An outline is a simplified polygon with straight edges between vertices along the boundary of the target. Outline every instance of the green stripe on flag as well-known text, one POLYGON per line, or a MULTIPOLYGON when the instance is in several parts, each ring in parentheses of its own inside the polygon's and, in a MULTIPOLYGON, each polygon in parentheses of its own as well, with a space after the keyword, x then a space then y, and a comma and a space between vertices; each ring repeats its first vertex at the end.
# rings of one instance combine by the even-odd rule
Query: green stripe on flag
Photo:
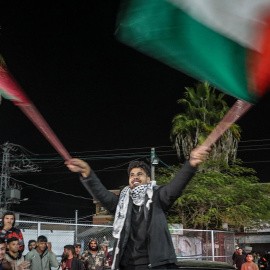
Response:
POLYGON ((7 93, 2 89, 0 87, 0 95, 1 95, 6 99, 10 99, 11 100, 12 99, 12 95, 5 94, 7 93))
POLYGON ((119 13, 116 35, 119 40, 134 48, 163 62, 174 68, 182 71, 198 79, 207 81, 214 86, 223 91, 235 97, 250 102, 256 101, 256 96, 248 92, 248 87, 246 67, 246 62, 247 52, 245 48, 194 20, 185 13, 170 3, 164 0, 130 0, 123 2, 123 6, 119 13))

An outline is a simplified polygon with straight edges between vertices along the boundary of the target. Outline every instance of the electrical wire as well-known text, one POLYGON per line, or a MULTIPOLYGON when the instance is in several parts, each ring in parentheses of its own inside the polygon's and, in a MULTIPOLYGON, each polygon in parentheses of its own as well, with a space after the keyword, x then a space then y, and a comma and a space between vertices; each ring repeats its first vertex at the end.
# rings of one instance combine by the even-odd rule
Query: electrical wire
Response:
POLYGON ((10 178, 16 182, 23 183, 26 185, 35 187, 36 188, 44 190, 49 192, 53 192, 59 194, 67 196, 72 196, 70 197, 78 198, 82 199, 89 200, 93 201, 93 199, 88 198, 81 196, 79 196, 75 195, 62 192, 54 190, 48 189, 41 187, 38 186, 33 184, 28 183, 24 181, 20 180, 10 177, 10 178))

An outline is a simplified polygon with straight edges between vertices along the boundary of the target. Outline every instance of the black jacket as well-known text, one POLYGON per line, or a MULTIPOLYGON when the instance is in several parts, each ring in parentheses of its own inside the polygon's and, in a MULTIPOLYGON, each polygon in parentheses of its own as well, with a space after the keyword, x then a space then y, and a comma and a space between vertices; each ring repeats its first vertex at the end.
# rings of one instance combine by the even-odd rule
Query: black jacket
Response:
MULTIPOLYGON (((79 258, 75 257, 73 257, 71 264, 71 270, 84 270, 84 267, 82 262, 79 258)), ((62 270, 62 262, 58 267, 58 269, 56 270, 62 270)))
POLYGON ((71 265, 71 270, 84 270, 83 264, 81 260, 76 257, 73 257, 71 265))
MULTIPOLYGON (((196 171, 196 168, 191 166, 187 161, 182 169, 177 174, 173 180, 166 185, 159 187, 160 188, 155 187, 150 210, 148 211, 144 204, 144 208, 146 219, 148 239, 148 250, 150 265, 148 266, 153 267, 167 264, 176 263, 177 261, 173 245, 166 218, 166 213, 177 198, 181 195, 183 190, 196 171)), ((92 170, 91 171, 90 175, 86 178, 81 177, 81 181, 85 187, 95 200, 97 200, 110 212, 115 213, 119 197, 113 193, 108 191, 103 185, 92 170)), ((129 236, 130 225, 128 216, 131 215, 132 201, 130 200, 131 203, 128 208, 127 216, 124 227, 121 234, 120 249, 119 257, 117 259, 115 269, 119 269, 119 264, 129 236)), ((145 199, 147 202, 147 195, 145 199)))

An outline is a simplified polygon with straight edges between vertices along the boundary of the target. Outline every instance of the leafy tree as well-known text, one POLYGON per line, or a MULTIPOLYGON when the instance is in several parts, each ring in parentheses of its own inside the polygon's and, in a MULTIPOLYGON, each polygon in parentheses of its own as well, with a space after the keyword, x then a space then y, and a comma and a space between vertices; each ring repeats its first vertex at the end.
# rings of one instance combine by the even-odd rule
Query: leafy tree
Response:
MULTIPOLYGON (((205 162, 205 167, 215 167, 217 162, 221 171, 206 170, 197 172, 184 191, 182 196, 175 202, 169 214, 168 219, 168 223, 182 223, 184 228, 205 229, 222 229, 222 223, 226 222, 235 228, 242 228, 242 226, 247 226, 263 220, 269 220, 270 216, 269 210, 270 208, 270 186, 258 183, 258 179, 255 175, 255 171, 251 168, 241 167, 241 160, 235 160, 233 163, 229 164, 223 160, 217 161, 212 159, 205 162)), ((163 168, 159 168, 157 178, 159 184, 165 184, 171 180, 175 173, 171 170, 163 168)))
MULTIPOLYGON (((206 82, 197 84, 195 88, 190 87, 186 87, 185 98, 177 100, 179 104, 183 105, 186 109, 184 113, 177 114, 173 119, 172 123, 171 138, 177 150, 178 156, 180 157, 182 151, 185 158, 188 159, 191 151, 195 146, 199 144, 213 131, 216 126, 229 110, 227 104, 224 100, 225 94, 219 93, 206 82)), ((235 158, 238 142, 240 139, 240 127, 234 123, 213 146, 210 155, 213 159, 217 160, 221 158, 221 152, 223 157, 227 161, 231 158, 235 158)))
MULTIPOLYGON (((233 124, 213 146, 208 160, 201 165, 199 170, 188 185, 180 198, 176 201, 171 210, 168 217, 168 222, 181 222, 185 228, 210 229, 221 229, 223 223, 228 223, 235 228, 240 228, 264 220, 269 220, 270 216, 270 202, 269 198, 270 192, 270 188, 259 183, 254 170, 241 166, 241 161, 236 159, 236 152, 240 135, 240 127, 233 124)), ((173 118, 171 134, 171 138, 180 157, 180 149, 187 160, 189 158, 190 152, 208 136, 229 110, 222 93, 218 94, 207 82, 198 84, 194 88, 186 87, 185 98, 177 101, 186 108, 185 112, 177 115, 173 118)), ((171 170, 162 168, 158 170, 157 179, 159 184, 165 184, 171 180, 175 173, 171 170)))

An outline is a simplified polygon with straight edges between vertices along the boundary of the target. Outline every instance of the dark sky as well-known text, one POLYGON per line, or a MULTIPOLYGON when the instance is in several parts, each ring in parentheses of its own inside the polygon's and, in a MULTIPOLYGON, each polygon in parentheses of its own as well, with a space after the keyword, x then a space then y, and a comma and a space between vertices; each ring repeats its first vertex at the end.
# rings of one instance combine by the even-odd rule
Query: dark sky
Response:
MULTIPOLYGON (((119 166, 135 158, 135 154, 150 157, 150 148, 155 147, 163 162, 171 164, 178 162, 169 139, 172 117, 181 110, 176 100, 183 97, 184 86, 193 86, 195 80, 177 71, 118 42, 114 36, 115 24, 119 1, 108 0, 100 1, 70 1, 50 3, 31 0, 29 1, 7 1, 1 4, 0 13, 1 32, 0 52, 5 59, 9 69, 67 149, 72 155, 90 159, 99 154, 99 159, 88 160, 108 188, 114 189, 127 183, 125 165, 119 166), (108 154, 116 155, 108 160, 108 154), (106 167, 115 167, 105 171, 106 167)), ((52 160, 59 158, 56 152, 22 112, 8 100, 3 100, 0 109, 0 145, 8 141, 22 146, 33 153, 46 155, 35 156, 29 153, 30 158, 42 158, 47 160, 37 161, 41 168, 42 172, 11 176, 21 181, 49 189, 86 197, 88 196, 80 184, 76 175, 69 173, 61 160, 52 160)), ((254 167, 263 182, 268 181, 267 169, 270 158, 267 150, 257 150, 265 147, 270 143, 269 104, 270 98, 268 94, 265 99, 261 101, 240 120, 239 124, 242 128, 242 139, 249 142, 240 143, 239 156, 245 161, 247 166, 254 167), (262 145, 253 147, 250 145, 262 145)), ((79 210, 79 216, 91 215, 94 211, 89 201, 70 197, 43 190, 21 183, 23 187, 22 195, 30 200, 22 203, 13 209, 26 213, 41 215, 73 217, 75 208, 79 210)), ((235 100, 229 96, 227 100, 231 106, 235 100)))

